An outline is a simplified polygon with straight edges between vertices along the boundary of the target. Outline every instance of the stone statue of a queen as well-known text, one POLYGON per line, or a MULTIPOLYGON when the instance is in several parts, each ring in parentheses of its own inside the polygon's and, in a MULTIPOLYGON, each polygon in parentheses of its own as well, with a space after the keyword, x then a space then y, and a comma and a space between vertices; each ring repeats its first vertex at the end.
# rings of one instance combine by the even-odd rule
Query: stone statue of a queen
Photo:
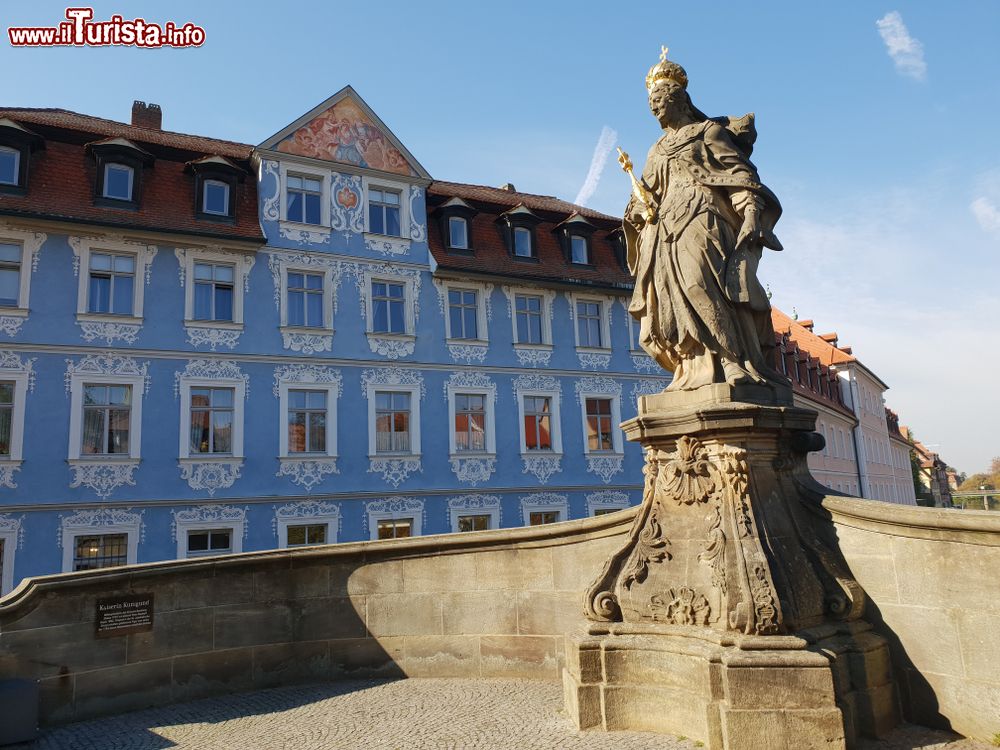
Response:
MULTIPOLYGON (((646 79, 650 108, 664 132, 649 151, 641 179, 633 178, 633 195, 625 211, 624 229, 629 270, 637 278, 629 312, 640 321, 640 344, 661 366, 675 374, 668 391, 688 391, 712 384, 765 384, 785 381, 771 367, 774 339, 768 298, 755 273, 764 247, 782 249, 772 230, 782 210, 775 195, 759 181, 757 171, 749 158, 756 135, 752 113, 740 118, 709 118, 694 106, 686 90, 688 79, 683 67, 666 58, 665 47, 659 62, 650 69, 646 79)), ((631 174, 627 153, 621 155, 622 166, 631 174)))

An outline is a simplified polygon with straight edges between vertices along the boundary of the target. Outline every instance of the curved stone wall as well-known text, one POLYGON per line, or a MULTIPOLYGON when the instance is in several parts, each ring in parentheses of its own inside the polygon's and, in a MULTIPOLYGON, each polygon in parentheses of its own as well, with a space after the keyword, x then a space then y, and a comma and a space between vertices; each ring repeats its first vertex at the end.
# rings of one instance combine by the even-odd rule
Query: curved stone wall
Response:
POLYGON ((867 619, 889 640, 904 713, 914 723, 951 728, 958 733, 988 741, 1000 732, 1000 513, 912 507, 843 497, 827 497, 823 502, 853 575, 869 595, 867 619))
POLYGON ((564 651, 563 636, 581 625, 583 592, 630 524, 633 512, 624 512, 548 526, 266 552, 141 565, 29 579, 0 602, 0 677, 24 677, 40 680, 43 722, 56 723, 221 693, 296 682, 367 676, 521 677, 559 680, 564 651), (94 634, 97 599, 129 594, 153 594, 153 630, 98 639, 94 634))
MULTIPOLYGON (((297 682, 360 676, 505 676, 558 680, 563 660, 564 636, 582 625, 582 594, 630 526, 635 508, 610 515, 549 526, 267 552, 153 564, 30 579, 0 602, 0 678, 18 676, 41 680, 43 720, 54 723, 220 693, 297 682), (95 600, 130 592, 154 594, 153 631, 95 639, 95 600)), ((823 531, 836 537, 853 574, 869 593, 869 618, 890 641, 905 713, 915 723, 948 726, 965 735, 990 740, 1000 726, 1000 513, 920 508, 830 496, 817 511, 823 531)))

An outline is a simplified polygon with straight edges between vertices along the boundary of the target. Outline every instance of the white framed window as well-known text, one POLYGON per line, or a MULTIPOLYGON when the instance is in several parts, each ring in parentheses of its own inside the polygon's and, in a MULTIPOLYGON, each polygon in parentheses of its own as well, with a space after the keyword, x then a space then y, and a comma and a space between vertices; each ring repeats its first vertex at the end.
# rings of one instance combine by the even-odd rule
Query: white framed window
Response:
POLYGON ((631 503, 627 493, 619 491, 604 490, 586 495, 588 515, 594 517, 616 512, 631 507, 631 503))
POLYGON ((62 571, 68 572, 136 564, 138 544, 142 525, 141 514, 122 510, 84 510, 62 519, 60 541, 62 548, 62 571))
POLYGON ((587 238, 581 235, 570 235, 570 244, 571 262, 575 264, 580 264, 585 265, 590 264, 589 242, 587 238))
POLYGON ((449 285, 445 289, 447 295, 446 336, 447 340, 464 341, 488 341, 488 333, 486 299, 488 292, 482 285, 449 285))
POLYGON ((0 308, 15 308, 20 307, 21 293, 23 250, 20 244, 0 242, 0 308))
POLYGON ((20 151, 6 146, 0 146, 0 184, 9 185, 18 185, 20 176, 20 151))
POLYGON ((458 532, 490 530, 501 528, 501 501, 499 496, 493 495, 470 495, 449 498, 448 504, 451 532, 458 532))
POLYGON ((518 404, 520 423, 521 453, 552 453, 561 454, 562 450, 560 422, 560 400, 558 392, 548 391, 520 391, 518 397, 518 404))
POLYGON ((340 510, 338 504, 327 502, 310 500, 290 503, 276 508, 275 525, 278 537, 278 545, 280 549, 321 544, 337 543, 340 523, 340 510))
POLYGON ((367 333, 378 336, 413 337, 415 329, 415 307, 416 292, 414 278, 410 276, 383 274, 376 274, 367 270, 364 277, 365 283, 367 333))
POLYGON ((340 380, 328 383, 296 383, 285 381, 279 382, 279 409, 283 417, 279 448, 281 458, 305 458, 311 456, 337 457, 337 405, 340 388, 340 380))
POLYGON ((610 298, 573 293, 568 295, 574 324, 575 344, 577 349, 606 351, 611 348, 610 319, 612 302, 610 298))
POLYGON ((244 406, 246 390, 245 379, 207 378, 203 379, 182 377, 178 380, 181 409, 179 459, 244 458, 244 406))
POLYGON ((109 162, 104 164, 103 189, 103 197, 117 200, 128 201, 133 201, 134 173, 133 167, 123 164, 114 162, 109 162))
POLYGON ((285 274, 285 325, 302 328, 329 328, 331 316, 327 314, 327 291, 326 277, 328 273, 286 269, 285 274))
POLYGON ((398 238, 408 240, 411 217, 409 203, 407 199, 409 186, 405 183, 363 176, 363 184, 365 203, 365 233, 386 237, 398 238))
POLYGON ((515 256, 528 258, 533 257, 532 233, 530 229, 523 227, 514 227, 512 231, 513 233, 513 248, 515 256))
POLYGON ((142 375, 127 376, 91 374, 70 375, 70 390, 71 402, 69 460, 75 462, 120 460, 139 461, 141 454, 142 408, 145 379, 142 375))
POLYGON ((243 552, 243 539, 246 533, 246 512, 244 508, 222 505, 204 505, 172 512, 174 520, 173 524, 177 547, 177 559, 181 559, 243 552))
POLYGON ((29 373, 23 369, 0 369, 0 467, 7 465, 19 466, 23 457, 23 443, 26 397, 29 384, 29 373))
POLYGON ((24 317, 28 315, 31 274, 37 264, 40 248, 47 238, 46 234, 1 227, 0 232, 0 315, 24 317))
POLYGON ((207 214, 223 216, 229 216, 230 196, 230 185, 224 181, 207 179, 203 183, 202 212, 207 214))
POLYGON ((533 495, 522 497, 521 501, 523 522, 524 526, 544 525, 568 520, 568 496, 554 493, 538 493, 533 495))
POLYGON ((367 385, 369 440, 369 456, 373 458, 378 456, 391 455, 419 456, 421 452, 420 417, 420 385, 383 385, 367 385))
POLYGON ((621 423, 620 410, 620 398, 617 394, 595 393, 581 393, 580 397, 583 420, 584 450, 585 454, 623 454, 623 443, 621 429, 617 426, 621 423))
POLYGON ((463 217, 452 216, 448 218, 449 241, 449 247, 455 249, 468 249, 469 245, 468 236, 468 221, 463 217))
POLYGON ((449 438, 449 449, 452 458, 460 458, 475 455, 496 455, 495 420, 495 391, 473 386, 455 386, 448 384, 448 397, 449 421, 451 427, 449 438))
POLYGON ((192 319, 198 321, 234 322, 234 305, 235 267, 229 263, 212 263, 195 261, 194 266, 192 319))
POLYGON ((541 349, 552 351, 552 320, 555 291, 540 288, 503 286, 503 291, 507 297, 509 313, 512 325, 512 336, 515 347, 526 349, 541 349))
POLYGON ((144 290, 150 279, 150 265, 157 252, 157 246, 126 241, 72 237, 70 243, 75 255, 74 267, 78 275, 78 292, 77 315, 79 320, 92 320, 140 322, 144 314, 144 290))
POLYGON ((371 540, 392 539, 420 536, 422 532, 423 508, 423 501, 415 498, 403 498, 395 497, 366 503, 366 518, 371 540))
POLYGON ((15 518, 8 515, 0 515, 0 596, 7 594, 12 590, 14 581, 14 571, 15 557, 21 531, 21 519, 15 518))
POLYGON ((280 222, 308 228, 312 231, 328 233, 331 225, 330 204, 330 176, 328 172, 320 172, 299 165, 282 162, 279 167, 281 185, 280 222))

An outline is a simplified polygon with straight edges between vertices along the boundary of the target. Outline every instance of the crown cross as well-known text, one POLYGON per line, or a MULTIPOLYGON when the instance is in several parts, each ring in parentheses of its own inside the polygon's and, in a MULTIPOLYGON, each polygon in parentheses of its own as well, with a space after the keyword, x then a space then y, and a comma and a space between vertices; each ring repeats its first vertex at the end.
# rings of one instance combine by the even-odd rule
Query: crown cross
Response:
POLYGON ((668 51, 668 47, 661 45, 660 62, 665 62, 667 59, 668 51))

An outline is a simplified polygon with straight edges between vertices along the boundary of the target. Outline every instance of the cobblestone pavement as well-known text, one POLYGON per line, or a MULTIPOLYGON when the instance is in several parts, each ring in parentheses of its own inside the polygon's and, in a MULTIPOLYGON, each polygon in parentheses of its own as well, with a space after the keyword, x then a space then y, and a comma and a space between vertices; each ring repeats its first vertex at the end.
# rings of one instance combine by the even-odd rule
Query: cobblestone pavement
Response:
MULTIPOLYGON (((623 733, 576 732, 563 714, 560 684, 515 680, 414 679, 393 681, 360 681, 274 689, 186 703, 69 725, 47 732, 39 741, 10 750, 355 750, 527 750, 556 748, 570 750, 690 750, 701 745, 685 738, 631 732, 623 733)), ((950 740, 945 734, 908 726, 898 731, 890 742, 867 744, 863 750, 975 750, 985 745, 950 740)))

